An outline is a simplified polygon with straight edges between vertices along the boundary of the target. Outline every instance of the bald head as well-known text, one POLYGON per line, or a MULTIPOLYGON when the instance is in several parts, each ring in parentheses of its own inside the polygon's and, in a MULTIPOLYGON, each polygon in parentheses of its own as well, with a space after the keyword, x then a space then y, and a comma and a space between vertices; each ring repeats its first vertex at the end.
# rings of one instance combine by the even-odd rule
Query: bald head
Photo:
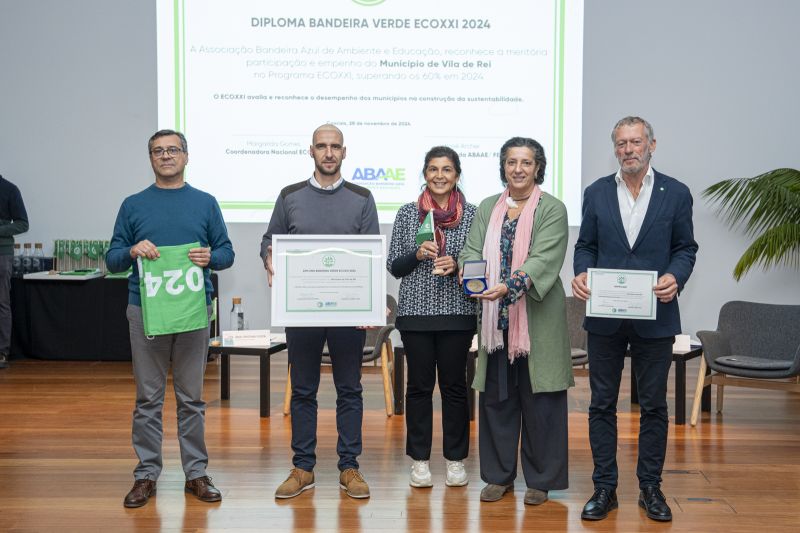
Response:
POLYGON ((341 130, 332 124, 324 124, 315 130, 312 137, 312 143, 309 149, 309 155, 315 160, 315 176, 319 184, 326 186, 335 183, 341 176, 341 165, 346 156, 346 151, 341 130))
POLYGON ((332 124, 323 124, 316 129, 313 133, 312 138, 312 144, 313 146, 316 142, 319 134, 323 132, 333 132, 339 136, 340 143, 343 145, 344 144, 343 135, 342 131, 339 128, 332 124))

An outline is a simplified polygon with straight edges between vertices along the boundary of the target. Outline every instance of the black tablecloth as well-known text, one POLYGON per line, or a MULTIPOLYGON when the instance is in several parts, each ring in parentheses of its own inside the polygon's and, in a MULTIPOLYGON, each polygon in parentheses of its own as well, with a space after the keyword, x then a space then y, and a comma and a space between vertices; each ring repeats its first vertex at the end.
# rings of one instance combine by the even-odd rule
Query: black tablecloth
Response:
MULTIPOLYGON (((126 313, 128 298, 128 279, 114 279, 98 278, 82 281, 25 280, 15 277, 12 281, 12 314, 13 318, 11 356, 59 360, 87 360, 110 361, 131 359, 130 343, 126 313)), ((211 274, 216 296, 217 286, 217 275, 211 274)))

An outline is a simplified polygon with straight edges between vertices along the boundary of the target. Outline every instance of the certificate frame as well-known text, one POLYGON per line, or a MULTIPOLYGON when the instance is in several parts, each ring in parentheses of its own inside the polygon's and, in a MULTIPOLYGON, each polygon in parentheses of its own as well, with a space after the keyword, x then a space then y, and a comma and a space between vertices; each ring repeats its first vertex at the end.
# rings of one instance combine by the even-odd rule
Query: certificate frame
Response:
POLYGON ((295 327, 382 326, 386 324, 386 237, 382 235, 272 235, 272 261, 274 272, 271 294, 271 326, 295 327))
POLYGON ((650 320, 656 320, 657 314, 657 299, 652 288, 657 284, 658 275, 657 271, 615 269, 589 268, 587 272, 587 284, 592 293, 586 304, 586 316, 591 317, 650 320))

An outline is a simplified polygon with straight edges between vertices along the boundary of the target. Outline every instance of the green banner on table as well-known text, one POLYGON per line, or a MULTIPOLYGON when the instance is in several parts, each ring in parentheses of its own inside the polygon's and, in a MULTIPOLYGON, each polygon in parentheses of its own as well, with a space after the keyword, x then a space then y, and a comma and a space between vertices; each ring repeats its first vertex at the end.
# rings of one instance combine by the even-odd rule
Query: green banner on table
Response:
POLYGON ((208 319, 203 269, 189 261, 188 250, 201 246, 197 243, 174 246, 158 246, 160 257, 154 260, 143 258, 137 260, 140 278, 139 283, 145 334, 149 336, 179 333, 208 327, 208 319))

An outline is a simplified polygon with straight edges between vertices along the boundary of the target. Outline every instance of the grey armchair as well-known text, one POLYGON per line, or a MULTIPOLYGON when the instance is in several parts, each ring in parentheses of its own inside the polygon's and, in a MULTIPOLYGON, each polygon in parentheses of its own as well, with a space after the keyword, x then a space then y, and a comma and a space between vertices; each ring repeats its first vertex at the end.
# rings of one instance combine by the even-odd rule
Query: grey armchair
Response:
POLYGON ((698 377, 698 382, 692 410, 691 425, 695 427, 698 417, 701 397, 704 387, 717 384, 717 412, 721 412, 725 385, 800 392, 800 305, 780 305, 738 301, 724 303, 720 311, 717 331, 700 331, 696 334, 702 343, 704 355, 698 377), (706 377, 708 367, 713 372, 706 377))
POLYGON ((585 315, 586 302, 572 296, 566 297, 567 321, 571 349, 573 372, 576 375, 588 375, 588 370, 585 368, 588 363, 587 340, 587 334, 583 327, 583 323, 585 315))
MULTIPOLYGON (((389 336, 395 328, 394 322, 397 314, 397 302, 393 296, 387 295, 386 304, 388 312, 386 325, 380 328, 366 329, 366 339, 363 352, 362 365, 372 361, 372 365, 362 366, 362 372, 369 373, 382 373, 386 414, 389 418, 394 412, 393 391, 392 391, 394 372, 394 352, 389 336), (380 366, 376 365, 380 360, 380 366)), ((291 388, 290 372, 288 373, 285 393, 283 414, 287 416, 290 414, 291 388)), ((331 372, 331 359, 326 345, 322 355, 322 372, 331 372)))

